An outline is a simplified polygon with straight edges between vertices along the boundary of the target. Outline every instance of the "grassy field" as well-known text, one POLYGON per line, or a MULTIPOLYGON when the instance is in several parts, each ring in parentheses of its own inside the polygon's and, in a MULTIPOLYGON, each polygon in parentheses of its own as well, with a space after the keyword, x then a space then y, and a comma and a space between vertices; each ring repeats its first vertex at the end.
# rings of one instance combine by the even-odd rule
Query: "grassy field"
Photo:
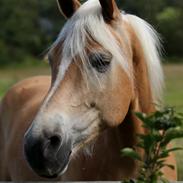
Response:
MULTIPOLYGON (((165 104, 171 106, 175 106, 177 110, 178 111, 183 112, 183 64, 170 64, 164 66, 165 76, 166 85, 165 94, 165 104)), ((18 81, 27 77, 44 74, 49 74, 50 72, 48 66, 45 64, 39 64, 41 65, 33 66, 12 67, 5 69, 0 69, 0 98, 2 97, 4 93, 8 90, 9 87, 18 81)), ((183 152, 180 151, 176 153, 176 155, 178 164, 179 180, 183 180, 183 152)), ((183 140, 179 140, 175 141, 175 144, 181 147, 183 147, 183 140)))
POLYGON ((165 79, 166 83, 165 96, 165 104, 169 105, 174 106, 178 109, 176 110, 183 112, 183 64, 178 64, 174 65, 170 64, 171 65, 167 65, 164 67, 165 73, 165 79))
MULTIPOLYGON (((176 107, 176 110, 182 112, 183 114, 183 64, 174 64, 176 65, 169 64, 171 65, 166 65, 164 66, 165 76, 166 85, 165 96, 165 104, 167 105, 176 107)), ((177 151, 176 153, 176 157, 178 165, 178 170, 179 180, 183 180, 183 152, 181 151, 177 151)), ((183 147, 183 139, 179 139, 181 140, 176 140, 175 143, 176 146, 183 147)))
POLYGON ((39 75, 43 75, 47 74, 47 76, 50 72, 50 68, 49 70, 48 64, 44 63, 40 63, 35 66, 29 65, 15 67, 11 66, 12 67, 0 69, 0 99, 6 91, 15 83, 18 81, 19 81, 28 77, 39 75))

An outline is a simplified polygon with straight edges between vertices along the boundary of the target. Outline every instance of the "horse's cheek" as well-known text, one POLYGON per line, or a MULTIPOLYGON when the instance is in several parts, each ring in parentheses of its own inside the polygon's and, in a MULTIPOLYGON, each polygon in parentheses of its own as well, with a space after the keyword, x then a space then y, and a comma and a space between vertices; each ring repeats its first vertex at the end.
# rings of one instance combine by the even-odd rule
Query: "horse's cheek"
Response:
POLYGON ((106 122, 108 126, 114 127, 117 126, 122 123, 125 117, 128 112, 129 106, 131 101, 131 97, 130 92, 125 94, 119 92, 119 94, 117 95, 112 95, 111 94, 110 99, 105 99, 105 101, 103 101, 103 105, 101 107, 101 113, 102 119, 106 122))

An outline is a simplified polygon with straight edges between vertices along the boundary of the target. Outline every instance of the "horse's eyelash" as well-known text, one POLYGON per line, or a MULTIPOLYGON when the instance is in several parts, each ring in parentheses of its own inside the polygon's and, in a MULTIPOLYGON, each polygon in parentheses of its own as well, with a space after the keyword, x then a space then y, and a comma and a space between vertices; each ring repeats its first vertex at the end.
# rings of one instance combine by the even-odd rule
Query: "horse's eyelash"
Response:
POLYGON ((112 59, 112 54, 108 52, 109 53, 94 53, 90 54, 89 59, 91 61, 97 59, 97 60, 101 60, 105 62, 110 62, 112 59))

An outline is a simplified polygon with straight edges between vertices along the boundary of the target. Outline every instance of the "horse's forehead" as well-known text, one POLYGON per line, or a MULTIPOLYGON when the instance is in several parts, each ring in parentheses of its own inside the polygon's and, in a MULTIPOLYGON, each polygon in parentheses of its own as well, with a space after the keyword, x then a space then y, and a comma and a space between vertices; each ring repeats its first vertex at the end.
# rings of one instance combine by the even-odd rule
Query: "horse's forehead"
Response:
POLYGON ((103 21, 98 18, 100 17, 95 17, 97 23, 95 28, 95 24, 89 18, 84 22, 82 17, 78 17, 78 19, 72 20, 67 22, 63 29, 63 30, 55 43, 51 52, 52 57, 53 61, 52 71, 52 79, 58 86, 58 81, 60 82, 64 77, 65 73, 68 69, 70 64, 74 61, 76 61, 78 65, 83 64, 87 64, 89 54, 92 52, 96 53, 100 51, 109 51, 114 57, 115 61, 119 62, 125 71, 128 72, 128 64, 124 57, 128 51, 130 46, 125 46, 127 42, 128 42, 126 38, 126 33, 122 30, 126 27, 124 23, 122 27, 122 22, 119 21, 119 25, 107 24, 103 21), (83 62, 78 62, 79 59, 83 62), (92 30, 88 30, 89 27, 92 30), (86 26, 82 24, 83 22, 86 26), (79 29, 77 31, 76 27, 79 29), (75 25, 79 22, 79 24, 75 25), (71 29, 73 26, 73 30, 71 29))

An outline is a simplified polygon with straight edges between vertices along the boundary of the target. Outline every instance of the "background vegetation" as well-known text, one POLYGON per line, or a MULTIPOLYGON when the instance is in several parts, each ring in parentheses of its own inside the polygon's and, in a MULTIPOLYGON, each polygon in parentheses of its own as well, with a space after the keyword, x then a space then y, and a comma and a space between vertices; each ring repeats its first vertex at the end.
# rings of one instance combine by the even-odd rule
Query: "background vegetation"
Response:
MULTIPOLYGON (((56 4, 56 0, 9 0, 1 0, 0 3, 0 66, 9 64, 25 62, 30 60, 30 57, 36 58, 40 57, 44 50, 46 50, 56 37, 60 30, 64 22, 63 18, 59 12, 56 4)), ((181 44, 183 41, 183 0, 119 0, 117 2, 121 9, 122 9, 128 13, 131 13, 139 16, 145 19, 149 22, 159 31, 162 36, 162 38, 166 52, 166 55, 172 57, 183 56, 183 47, 181 44)))
MULTIPOLYGON (((38 61, 41 60, 45 50, 52 44, 59 32, 62 26, 65 21, 58 11, 56 0, 0 0, 0 99, 8 89, 8 88, 18 81, 30 76, 44 74, 49 74, 49 65, 38 61)), ((165 52, 164 50, 165 63, 172 63, 164 65, 166 83, 165 102, 168 105, 177 107, 177 110, 183 112, 183 45, 183 0, 116 0, 121 9, 129 13, 137 15, 151 23, 161 35, 165 52), (171 64, 176 62, 180 62, 177 64, 171 64)), ((179 167, 179 179, 183 181, 183 154, 180 150, 177 154, 177 156, 179 167)), ((183 140, 174 142, 183 147, 183 140)))

